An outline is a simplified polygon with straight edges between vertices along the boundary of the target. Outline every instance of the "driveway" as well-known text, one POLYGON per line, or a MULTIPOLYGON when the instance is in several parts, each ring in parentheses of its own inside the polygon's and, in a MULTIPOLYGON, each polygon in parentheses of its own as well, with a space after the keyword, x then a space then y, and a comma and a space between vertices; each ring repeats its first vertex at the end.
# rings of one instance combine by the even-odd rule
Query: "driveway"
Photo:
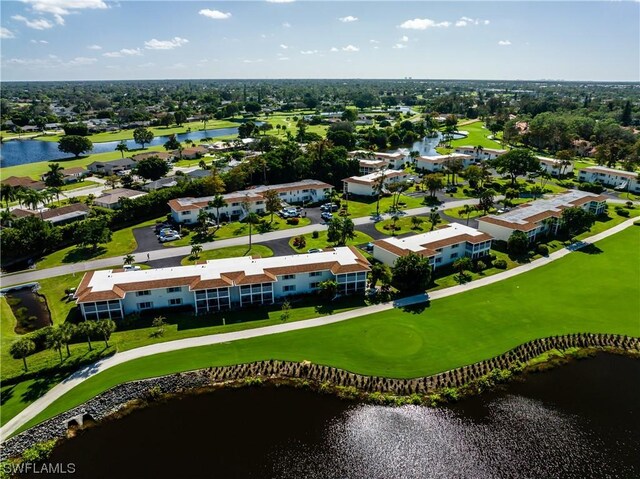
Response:
POLYGON ((137 247, 134 252, 137 253, 151 251, 159 249, 162 246, 157 237, 155 233, 155 226, 148 226, 150 227, 139 228, 133 229, 133 234, 135 238, 137 243, 137 247))

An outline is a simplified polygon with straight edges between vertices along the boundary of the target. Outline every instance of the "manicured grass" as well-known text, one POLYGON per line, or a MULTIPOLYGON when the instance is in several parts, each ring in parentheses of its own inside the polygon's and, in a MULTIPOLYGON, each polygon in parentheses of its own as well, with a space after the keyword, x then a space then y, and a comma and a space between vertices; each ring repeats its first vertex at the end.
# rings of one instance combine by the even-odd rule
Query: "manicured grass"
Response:
MULTIPOLYGON (((217 240, 249 235, 249 226, 247 223, 233 222, 221 226, 218 230, 214 227, 209 228, 209 233, 207 237, 200 237, 196 232, 192 231, 187 234, 184 230, 180 240, 162 243, 163 246, 170 247, 186 246, 196 242, 202 243, 217 240)), ((274 216, 273 223, 271 223, 271 231, 295 228, 310 225, 310 218, 299 218, 299 223, 295 225, 288 224, 284 219, 274 216)), ((252 230, 252 234, 254 238, 258 238, 259 233, 259 229, 257 225, 253 225, 252 230)), ((270 216, 265 216, 263 221, 270 222, 270 216)))
MULTIPOLYGON (((202 261, 225 258, 240 257, 249 255, 254 256, 258 256, 264 258, 273 256, 273 251, 268 247, 261 245, 253 245, 250 251, 247 246, 234 246, 211 250, 201 252, 197 261, 202 261)), ((194 260, 189 255, 181 260, 181 265, 189 265, 194 264, 194 260)))
POLYGON ((481 121, 475 121, 477 122, 467 123, 458 127, 460 131, 468 132, 468 136, 464 138, 452 140, 451 143, 452 148, 436 148, 439 153, 444 154, 453 151, 458 146, 483 146, 484 148, 503 149, 502 145, 500 142, 486 138, 492 133, 484 127, 484 123, 481 121))
POLYGON ((137 243, 133 234, 132 230, 137 228, 151 226, 159 220, 165 219, 166 215, 158 218, 154 219, 113 232, 111 241, 103 245, 99 245, 97 249, 73 246, 62 249, 48 255, 39 260, 37 264, 39 269, 43 269, 66 264, 104 258, 132 253, 137 248, 137 243))
MULTIPOLYGON (((365 198, 363 197, 351 198, 347 201, 341 198, 341 206, 348 205, 348 213, 351 218, 364 217, 369 217, 376 214, 376 197, 365 198)), ((399 206, 401 210, 416 208, 424 206, 422 197, 412 197, 401 194, 399 202, 399 206)), ((384 197, 380 199, 379 210, 381 214, 387 213, 390 211, 393 201, 392 197, 384 197)))
POLYGON ((72 190, 89 187, 94 187, 100 185, 100 183, 94 181, 86 180, 67 184, 61 187, 62 192, 63 191, 67 191, 72 190))
POLYGON ((444 214, 451 217, 459 219, 466 220, 467 218, 471 219, 479 217, 484 215, 483 211, 474 208, 468 215, 464 212, 463 207, 456 208, 450 208, 443 211, 444 214))
MULTIPOLYGON (((432 279, 432 283, 427 291, 433 291, 453 286, 460 284, 458 273, 450 265, 444 268, 438 269, 434 272, 432 279)), ((490 267, 480 272, 470 271, 465 272, 464 282, 472 281, 494 275, 505 270, 492 267, 490 267)), ((491 250, 491 254, 496 256, 496 259, 503 259, 507 264, 507 269, 511 269, 521 265, 511 259, 508 254, 495 250, 491 250)))
POLYGON ((576 252, 548 265, 504 281, 433 302, 421 312, 414 308, 406 312, 396 309, 326 326, 217 345, 186 349, 139 359, 112 368, 89 379, 59 399, 26 425, 23 429, 77 405, 122 382, 199 368, 248 362, 270 358, 295 361, 307 360, 365 374, 404 378, 428 375, 494 356, 532 339, 554 335, 582 332, 640 335, 638 316, 640 301, 637 289, 640 279, 639 260, 637 246, 640 241, 640 227, 632 227, 600 242, 589 252, 576 252))
MULTIPOLYGON (((204 130, 202 121, 187 122, 181 126, 172 125, 171 127, 147 127, 152 131, 156 137, 177 134, 186 133, 189 128, 193 131, 199 131, 204 130)), ((117 131, 92 134, 87 137, 94 143, 107 142, 133 139, 133 133, 134 129, 125 129, 117 131)), ((240 123, 223 120, 211 120, 207 122, 207 130, 213 130, 223 128, 230 128, 237 127, 240 123)), ((62 135, 50 135, 36 138, 39 140, 58 142, 62 135)))
MULTIPOLYGON (((289 244, 295 253, 305 253, 310 249, 325 249, 331 247, 335 247, 335 244, 328 242, 327 237, 327 231, 319 231, 318 238, 314 238, 312 233, 303 235, 307 244, 302 249, 298 249, 293 246, 295 237, 289 240, 289 244)), ((347 241, 346 245, 358 245, 367 243, 373 241, 373 238, 366 234, 359 231, 355 231, 355 237, 347 241)))
MULTIPOLYGON (((396 230, 394 232, 390 229, 393 224, 393 220, 389 219, 377 222, 375 225, 376 230, 384 234, 391 235, 400 235, 408 233, 415 233, 417 234, 427 232, 431 230, 431 225, 429 217, 421 216, 417 216, 415 217, 400 217, 395 223, 396 230), (412 218, 416 218, 422 222, 417 227, 413 225, 412 218), (388 230, 384 228, 388 226, 388 230)), ((441 217, 438 225, 447 224, 441 217)))

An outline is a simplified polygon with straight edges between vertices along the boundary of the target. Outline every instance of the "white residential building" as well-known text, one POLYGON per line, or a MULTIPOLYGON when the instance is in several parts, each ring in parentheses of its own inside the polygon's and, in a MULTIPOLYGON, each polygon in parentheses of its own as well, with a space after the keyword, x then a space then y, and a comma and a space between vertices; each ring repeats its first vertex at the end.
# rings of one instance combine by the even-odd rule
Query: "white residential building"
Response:
POLYGON ((492 237, 473 228, 461 224, 454 223, 440 227, 434 231, 401 238, 393 237, 378 240, 373 243, 373 257, 387 265, 393 266, 398 258, 413 252, 429 258, 431 266, 435 269, 452 263, 462 257, 469 257, 473 259, 481 258, 489 254, 492 242, 492 237))
POLYGON ((463 154, 472 156, 475 160, 482 161, 491 160, 495 159, 503 154, 507 153, 507 150, 501 149, 495 149, 479 147, 469 146, 460 146, 455 148, 455 153, 463 154))
POLYGON ((84 319, 119 318, 131 313, 166 308, 182 307, 192 308, 196 314, 201 313, 241 307, 252 304, 270 304, 286 296, 316 292, 324 280, 335 280, 338 285, 338 294, 343 295, 364 291, 366 287, 366 277, 371 265, 355 247, 340 247, 318 253, 262 258, 243 257, 212 260, 203 264, 133 271, 115 270, 105 270, 86 273, 74 294, 84 319))
POLYGON ((415 165, 416 169, 431 172, 440 172, 445 171, 448 163, 452 161, 461 161, 464 168, 476 163, 476 160, 471 155, 455 153, 446 155, 426 156, 421 156, 416 158, 415 165))
MULTIPOLYGON (((395 152, 376 152, 364 150, 357 150, 349 152, 349 156, 353 158, 357 158, 361 160, 374 161, 384 163, 384 166, 393 169, 400 169, 404 167, 406 163, 410 162, 410 158, 408 152, 399 151, 395 152)), ((361 171, 361 173, 369 173, 373 171, 365 172, 361 171)))
POLYGON ((522 231, 528 234, 531 242, 539 235, 549 232, 556 234, 561 224, 562 210, 573 207, 579 207, 589 211, 596 215, 604 213, 606 206, 606 197, 588 192, 575 190, 569 190, 568 192, 548 199, 543 199, 523 204, 512 210, 500 215, 489 215, 479 218, 479 230, 488 234, 499 240, 507 241, 514 231, 522 231))
POLYGON ((609 186, 619 190, 640 193, 640 183, 638 173, 598 166, 582 168, 579 173, 578 178, 580 182, 599 183, 603 185, 609 186))
MULTIPOLYGON (((223 195, 227 206, 220 209, 219 214, 231 220, 241 217, 245 214, 243 210, 243 203, 248 201, 250 212, 260 214, 266 214, 265 200, 263 193, 269 190, 277 191, 281 200, 288 203, 315 203, 323 201, 328 198, 333 188, 330 184, 308 179, 292 183, 260 186, 223 195)), ((196 198, 191 197, 175 199, 168 202, 173 220, 179 223, 196 223, 200 210, 204 210, 209 213, 217 214, 217 209, 207 206, 214 196, 196 198)))
POLYGON ((405 181, 409 178, 410 174, 402 170, 398 170, 386 169, 387 170, 382 170, 362 176, 356 176, 343 179, 343 192, 354 195, 363 196, 374 196, 378 194, 376 190, 376 185, 380 178, 384 175, 384 185, 405 181))
POLYGON ((561 160, 557 159, 538 156, 537 159, 539 160, 541 168, 551 175, 557 177, 561 175, 565 175, 573 171, 573 165, 570 161, 569 163, 563 166, 561 160))

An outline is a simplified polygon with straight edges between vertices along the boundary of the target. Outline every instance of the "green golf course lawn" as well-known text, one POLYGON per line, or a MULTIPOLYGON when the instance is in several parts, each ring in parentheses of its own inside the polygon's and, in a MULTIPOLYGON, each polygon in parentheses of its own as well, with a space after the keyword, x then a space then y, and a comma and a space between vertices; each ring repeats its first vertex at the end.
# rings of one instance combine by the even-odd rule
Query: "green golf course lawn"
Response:
POLYGON ((26 425, 23 429, 77 405, 121 382, 199 368, 248 362, 270 358, 297 361, 307 360, 369 375, 406 378, 428 375, 494 356, 535 338, 579 332, 617 333, 640 336, 639 254, 640 228, 633 226, 582 252, 576 252, 548 265, 491 285, 435 301, 421 312, 406 312, 396 309, 326 326, 217 345, 193 348, 141 358, 112 368, 91 378, 60 398, 26 425))

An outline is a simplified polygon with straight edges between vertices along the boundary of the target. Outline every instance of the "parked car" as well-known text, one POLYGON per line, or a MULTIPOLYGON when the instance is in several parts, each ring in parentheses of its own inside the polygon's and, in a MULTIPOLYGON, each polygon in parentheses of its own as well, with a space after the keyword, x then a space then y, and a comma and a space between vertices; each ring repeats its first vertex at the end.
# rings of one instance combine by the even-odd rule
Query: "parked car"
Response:
POLYGON ((181 239, 181 237, 179 234, 175 233, 176 234, 168 234, 160 237, 160 242, 167 242, 181 239))
POLYGON ((330 212, 334 212, 338 211, 339 208, 337 204, 331 203, 326 203, 320 207, 321 211, 330 212))
POLYGON ((171 227, 171 225, 167 223, 159 223, 155 225, 155 231, 157 235, 162 229, 166 229, 171 227))
POLYGON ((312 248, 307 251, 307 253, 318 253, 323 251, 322 249, 318 248, 312 248))
POLYGON ((179 234, 177 231, 170 228, 164 228, 166 229, 162 229, 158 235, 159 237, 163 237, 169 235, 175 235, 179 234))
POLYGON ((132 271, 138 271, 141 269, 140 266, 134 265, 125 265, 124 264, 123 269, 125 272, 132 271))
POLYGON ((326 211, 322 213, 321 214, 321 218, 326 221, 330 221, 331 220, 333 216, 332 213, 326 211))
POLYGON ((374 246, 373 243, 369 242, 369 244, 368 242, 365 248, 368 251, 372 251, 374 246))

